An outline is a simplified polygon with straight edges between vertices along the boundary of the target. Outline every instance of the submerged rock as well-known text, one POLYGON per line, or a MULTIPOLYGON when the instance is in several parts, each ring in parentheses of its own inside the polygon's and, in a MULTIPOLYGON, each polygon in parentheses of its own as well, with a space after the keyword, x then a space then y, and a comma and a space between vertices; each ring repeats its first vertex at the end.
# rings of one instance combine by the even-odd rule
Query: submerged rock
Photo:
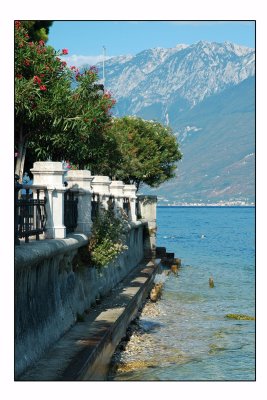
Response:
POLYGON ((178 275, 178 266, 174 264, 174 265, 171 266, 171 272, 172 272, 177 275, 178 275))
POLYGON ((174 258, 174 264, 178 266, 179 267, 181 267, 181 259, 179 258, 174 258))
POLYGON ((246 315, 244 314, 228 314, 224 317, 231 319, 240 320, 255 320, 255 317, 246 315))
POLYGON ((210 355, 217 354, 218 352, 226 350, 227 349, 223 346, 215 344, 210 344, 209 347, 210 348, 208 354, 210 355))
POLYGON ((161 297, 162 293, 163 283, 156 283, 152 289, 150 293, 150 300, 154 302, 155 302, 161 297))
MULTIPOLYGON (((143 370, 149 368, 156 368, 164 366, 169 366, 175 364, 183 364, 188 362, 190 358, 177 349, 172 349, 167 346, 163 356, 162 349, 157 352, 155 348, 149 353, 147 349, 144 346, 141 351, 137 352, 137 348, 131 342, 130 349, 126 349, 123 359, 118 360, 116 367, 116 373, 121 374, 130 372, 138 370, 143 370), (146 358, 140 359, 143 357, 148 357, 146 358)), ((150 343, 146 342, 147 346, 150 343)))
POLYGON ((210 277, 209 280, 209 284, 210 288, 214 288, 214 282, 213 277, 210 277))
POLYGON ((120 364, 117 369, 117 373, 120 373, 132 371, 146 368, 153 367, 153 365, 151 361, 143 360, 134 360, 136 361, 132 361, 125 363, 120 364))

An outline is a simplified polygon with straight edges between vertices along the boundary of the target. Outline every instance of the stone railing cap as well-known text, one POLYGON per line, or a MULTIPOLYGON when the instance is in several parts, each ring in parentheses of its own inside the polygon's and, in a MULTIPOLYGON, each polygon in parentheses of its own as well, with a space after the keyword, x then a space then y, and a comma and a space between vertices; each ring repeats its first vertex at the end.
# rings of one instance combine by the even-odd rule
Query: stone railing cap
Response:
POLYGON ((125 186, 123 182, 124 181, 112 181, 111 184, 112 187, 119 187, 117 188, 124 187, 125 186))
POLYGON ((124 186, 124 190, 135 191, 137 190, 136 186, 133 184, 125 184, 124 186))
POLYGON ((93 179, 93 176, 91 175, 91 171, 87 170, 69 170, 67 173, 67 178, 75 179, 79 179, 88 178, 93 179))
POLYGON ((33 172, 54 172, 63 171, 64 173, 64 170, 61 162, 45 161, 37 161, 39 162, 34 162, 33 167, 31 170, 33 172))
POLYGON ((93 179, 92 184, 105 183, 111 183, 111 181, 109 177, 107 176, 92 176, 93 179))

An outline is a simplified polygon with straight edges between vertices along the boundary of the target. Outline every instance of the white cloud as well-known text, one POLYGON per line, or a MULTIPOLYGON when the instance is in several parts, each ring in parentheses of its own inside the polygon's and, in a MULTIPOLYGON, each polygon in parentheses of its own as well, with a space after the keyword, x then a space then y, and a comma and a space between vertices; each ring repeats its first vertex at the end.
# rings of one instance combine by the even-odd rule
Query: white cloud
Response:
MULTIPOLYGON (((68 66, 73 66, 80 67, 86 64, 90 65, 90 66, 94 65, 103 60, 103 55, 99 54, 101 55, 74 55, 76 54, 69 56, 65 56, 61 59, 67 62, 68 66)), ((105 60, 112 58, 107 56, 106 55, 105 60)))

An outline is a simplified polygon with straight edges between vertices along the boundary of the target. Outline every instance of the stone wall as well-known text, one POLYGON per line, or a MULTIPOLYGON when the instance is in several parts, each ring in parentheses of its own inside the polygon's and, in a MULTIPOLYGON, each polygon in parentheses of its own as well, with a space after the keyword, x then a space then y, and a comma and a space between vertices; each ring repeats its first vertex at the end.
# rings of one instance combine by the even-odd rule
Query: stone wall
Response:
POLYGON ((15 373, 17 377, 28 367, 41 356, 43 352, 75 323, 77 318, 77 313, 81 314, 95 302, 97 298, 105 295, 135 267, 144 258, 144 231, 145 223, 139 221, 130 223, 127 241, 128 249, 106 268, 102 269, 100 275, 96 268, 82 267, 77 270, 73 268, 73 259, 79 248, 88 243, 88 237, 80 233, 69 235, 67 238, 36 241, 16 247, 15 258, 15 373))

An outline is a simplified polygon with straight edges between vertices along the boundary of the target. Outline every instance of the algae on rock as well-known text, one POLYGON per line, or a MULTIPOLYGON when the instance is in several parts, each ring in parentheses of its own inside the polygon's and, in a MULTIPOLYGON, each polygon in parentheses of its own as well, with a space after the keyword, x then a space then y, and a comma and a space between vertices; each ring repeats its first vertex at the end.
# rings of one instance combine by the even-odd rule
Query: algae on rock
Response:
POLYGON ((224 317, 231 319, 240 320, 255 320, 255 317, 246 315, 244 314, 228 314, 224 317))

